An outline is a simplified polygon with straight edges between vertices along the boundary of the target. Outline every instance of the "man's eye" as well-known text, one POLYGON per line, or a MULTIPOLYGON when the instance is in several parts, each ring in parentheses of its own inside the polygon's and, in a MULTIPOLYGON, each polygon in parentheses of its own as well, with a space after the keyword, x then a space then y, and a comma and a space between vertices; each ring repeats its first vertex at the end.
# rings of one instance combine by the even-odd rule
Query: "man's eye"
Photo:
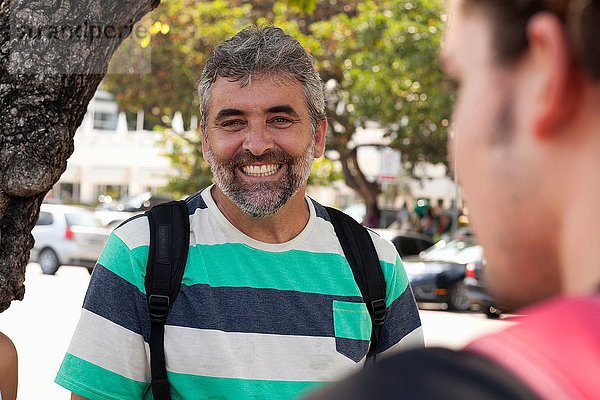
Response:
POLYGON ((245 125, 245 122, 240 120, 228 120, 221 123, 221 127, 222 127, 229 130, 240 129, 245 125))
POLYGON ((269 121, 269 125, 270 124, 277 127, 288 127, 292 125, 294 121, 288 118, 282 117, 276 117, 270 120, 269 121))

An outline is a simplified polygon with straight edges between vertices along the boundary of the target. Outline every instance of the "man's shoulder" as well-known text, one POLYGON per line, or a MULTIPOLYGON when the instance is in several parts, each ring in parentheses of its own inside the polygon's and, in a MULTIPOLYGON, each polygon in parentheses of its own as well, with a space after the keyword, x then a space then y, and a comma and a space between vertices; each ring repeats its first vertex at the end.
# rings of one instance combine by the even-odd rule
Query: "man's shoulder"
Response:
POLYGON ((583 393, 585 398, 600 398, 600 389, 596 383, 597 373, 600 367, 600 295, 582 297, 566 297, 556 298, 522 311, 524 316, 518 324, 499 333, 481 338, 469 345, 468 349, 482 354, 509 369, 524 380, 543 397, 554 396, 551 394, 564 393, 564 398, 571 398, 573 394, 572 389, 576 388, 577 393, 583 393), (574 342, 566 338, 577 338, 574 342))
MULTIPOLYGON (((387 262, 393 265, 396 261, 397 252, 395 246, 388 240, 384 238, 378 233, 370 228, 364 227, 369 234, 374 245, 380 260, 387 262)), ((332 208, 323 205, 311 198, 309 198, 313 203, 317 218, 321 218, 331 224, 331 218, 329 214, 328 208, 332 208)), ((356 224, 359 224, 358 220, 356 224)))
POLYGON ((204 190, 209 190, 205 188, 197 192, 196 193, 185 198, 185 202, 188 208, 189 215, 195 214, 197 210, 201 210, 209 208, 203 197, 204 190))

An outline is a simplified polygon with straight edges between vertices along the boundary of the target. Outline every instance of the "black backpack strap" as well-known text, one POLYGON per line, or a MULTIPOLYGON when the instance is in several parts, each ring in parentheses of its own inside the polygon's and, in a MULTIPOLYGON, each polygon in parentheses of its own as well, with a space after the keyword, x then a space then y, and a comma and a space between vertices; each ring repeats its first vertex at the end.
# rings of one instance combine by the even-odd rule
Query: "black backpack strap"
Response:
POLYGON ((155 206, 146 212, 150 229, 150 242, 145 282, 146 293, 151 325, 150 344, 150 358, 153 396, 155 400, 170 400, 171 396, 166 370, 164 348, 164 327, 169 310, 179 291, 187 258, 189 246, 189 221, 188 208, 185 201, 172 201, 155 206))
POLYGON ((371 343, 367 354, 365 366, 375 361, 379 337, 379 332, 385 321, 386 311, 386 284, 377 253, 368 230, 351 217, 339 210, 329 207, 325 207, 327 210, 339 241, 358 285, 371 317, 372 323, 372 330, 371 343))

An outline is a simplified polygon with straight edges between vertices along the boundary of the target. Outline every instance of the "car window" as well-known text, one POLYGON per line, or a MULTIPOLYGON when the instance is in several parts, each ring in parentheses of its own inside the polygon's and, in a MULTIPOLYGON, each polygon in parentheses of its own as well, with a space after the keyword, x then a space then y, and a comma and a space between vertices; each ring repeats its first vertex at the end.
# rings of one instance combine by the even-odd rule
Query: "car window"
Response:
POLYGON ((461 264, 467 264, 473 262, 481 261, 483 254, 483 250, 482 246, 477 245, 466 248, 462 251, 455 257, 454 261, 461 264))
POLYGON ((398 236, 391 240, 401 256, 417 255, 418 254, 431 246, 431 243, 422 239, 418 238, 405 237, 401 236, 398 236))
POLYGON ((66 213, 65 218, 69 226, 78 226, 93 227, 97 227, 101 226, 100 221, 91 213, 66 213))
POLYGON ((47 212, 41 211, 39 215, 38 221, 35 223, 39 226, 50 225, 53 223, 53 217, 51 213, 47 212))
POLYGON ((431 248, 422 253, 422 258, 426 260, 434 260, 447 261, 459 263, 465 263, 477 261, 481 259, 483 251, 481 246, 470 240, 455 240, 447 243, 440 242, 431 248))

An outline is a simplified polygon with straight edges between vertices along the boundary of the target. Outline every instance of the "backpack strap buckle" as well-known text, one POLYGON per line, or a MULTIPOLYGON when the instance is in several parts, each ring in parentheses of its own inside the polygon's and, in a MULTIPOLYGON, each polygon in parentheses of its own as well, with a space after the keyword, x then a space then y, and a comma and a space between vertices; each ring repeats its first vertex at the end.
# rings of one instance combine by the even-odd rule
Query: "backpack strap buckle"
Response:
POLYGON ((154 323, 163 323, 166 319, 169 309, 170 304, 170 300, 168 296, 164 295, 156 295, 154 294, 149 296, 148 302, 150 319, 154 323))
POLYGON ((372 320, 374 325, 381 326, 384 324, 386 315, 386 304, 384 299, 379 299, 371 302, 371 305, 373 312, 372 320))

